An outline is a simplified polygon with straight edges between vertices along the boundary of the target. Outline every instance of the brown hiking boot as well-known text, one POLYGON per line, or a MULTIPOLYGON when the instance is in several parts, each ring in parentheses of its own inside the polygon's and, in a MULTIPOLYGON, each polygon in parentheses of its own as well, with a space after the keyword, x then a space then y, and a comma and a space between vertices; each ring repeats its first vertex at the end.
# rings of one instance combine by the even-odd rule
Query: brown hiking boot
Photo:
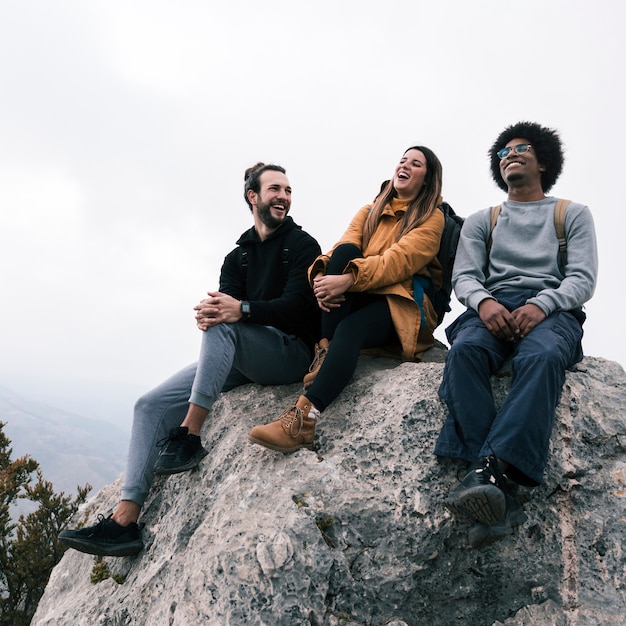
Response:
POLYGON ((304 376, 303 380, 304 390, 308 389, 313 383, 325 359, 329 345, 329 340, 322 338, 320 342, 315 344, 315 354, 309 369, 308 373, 304 376))
POLYGON ((295 405, 282 413, 277 420, 263 426, 255 426, 249 433, 248 440, 267 448, 285 453, 293 452, 301 448, 313 449, 313 443, 315 432, 316 420, 308 416, 311 409, 311 402, 304 396, 300 396, 295 405))

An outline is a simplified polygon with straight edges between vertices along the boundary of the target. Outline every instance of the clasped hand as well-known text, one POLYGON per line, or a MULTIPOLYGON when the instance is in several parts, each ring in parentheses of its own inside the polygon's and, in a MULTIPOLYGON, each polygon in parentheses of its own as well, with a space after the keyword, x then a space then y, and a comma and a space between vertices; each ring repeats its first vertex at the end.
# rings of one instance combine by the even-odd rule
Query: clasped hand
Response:
POLYGON ((334 308, 338 308, 345 299, 344 293, 355 283, 351 273, 338 275, 328 275, 318 274, 313 280, 313 291, 319 307, 322 311, 329 312, 334 308))
POLYGON ((195 306, 197 327, 205 332, 208 328, 224 322, 233 323, 241 319, 242 316, 240 307, 241 305, 240 301, 227 294, 219 292, 208 292, 208 298, 202 300, 199 304, 195 306))
POLYGON ((501 304, 492 299, 485 299, 479 304, 478 313, 480 318, 491 333, 499 339, 515 341, 524 337, 535 327, 543 321, 546 317, 545 313, 537 306, 533 304, 526 304, 510 312, 501 304))

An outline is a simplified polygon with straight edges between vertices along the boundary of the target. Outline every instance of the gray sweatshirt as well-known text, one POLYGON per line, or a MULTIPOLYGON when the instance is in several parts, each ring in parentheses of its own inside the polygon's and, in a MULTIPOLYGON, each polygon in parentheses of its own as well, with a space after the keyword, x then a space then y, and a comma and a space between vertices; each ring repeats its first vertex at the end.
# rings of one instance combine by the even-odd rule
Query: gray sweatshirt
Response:
POLYGON ((486 248, 490 232, 490 209, 481 210, 466 219, 462 229, 452 279, 455 294, 461 303, 477 311, 479 303, 486 298, 498 299, 499 294, 521 290, 538 291, 537 295, 528 299, 527 303, 535 304, 547 315, 560 310, 572 310, 580 307, 593 296, 597 277, 598 262, 595 232, 592 215, 587 206, 571 202, 567 208, 565 220, 565 231, 567 242, 567 263, 562 274, 558 265, 558 240, 554 225, 555 197, 548 197, 536 202, 523 202, 505 201, 492 235, 492 246, 489 255, 486 248))

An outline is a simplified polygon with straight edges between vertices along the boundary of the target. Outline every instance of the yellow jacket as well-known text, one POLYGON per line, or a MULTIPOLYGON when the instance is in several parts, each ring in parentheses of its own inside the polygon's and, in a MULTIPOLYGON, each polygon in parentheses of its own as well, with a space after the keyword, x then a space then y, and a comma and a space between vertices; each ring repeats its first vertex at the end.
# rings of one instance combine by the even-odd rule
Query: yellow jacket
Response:
POLYGON ((361 248, 364 258, 352 260, 346 269, 352 273, 355 282, 349 291, 382 294, 386 296, 394 326, 401 343, 401 358, 405 360, 420 361, 424 351, 434 344, 433 332, 437 324, 436 315, 429 299, 424 294, 421 304, 426 318, 423 328, 420 308, 414 300, 412 275, 419 274, 428 278, 433 277, 437 288, 441 287, 441 268, 436 256, 444 226, 444 215, 438 210, 422 224, 396 241, 398 230, 408 202, 394 198, 383 210, 380 221, 366 248, 362 249, 363 228, 371 207, 367 204, 357 212, 340 241, 336 243, 328 254, 319 256, 309 268, 309 279, 311 283, 314 276, 324 271, 334 249, 342 243, 352 243, 361 248))

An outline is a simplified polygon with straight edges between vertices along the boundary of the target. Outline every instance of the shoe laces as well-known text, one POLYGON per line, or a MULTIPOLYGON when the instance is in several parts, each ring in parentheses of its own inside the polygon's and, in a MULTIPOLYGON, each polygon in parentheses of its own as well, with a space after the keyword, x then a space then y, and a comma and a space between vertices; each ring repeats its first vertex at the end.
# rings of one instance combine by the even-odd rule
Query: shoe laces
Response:
POLYGON ((461 467, 457 472, 457 481, 462 482, 469 469, 469 473, 473 472, 480 475, 482 482, 493 484, 506 492, 510 490, 507 477, 501 470, 498 462, 495 456, 489 456, 471 464, 469 468, 464 470, 461 467))
POLYGON ((304 410, 295 405, 282 413, 279 417, 279 419, 289 431, 290 436, 294 438, 299 436, 303 428, 304 410), (297 431, 294 431, 294 423, 297 427, 297 431))
POLYGON ((326 356, 327 351, 327 347, 320 348, 318 344, 312 363, 309 368, 310 373, 314 372, 318 367, 320 367, 326 356))
POLYGON ((104 533, 105 524, 112 516, 106 517, 102 514, 97 514, 97 523, 90 528, 91 532, 89 536, 92 537, 97 537, 104 533))
POLYGON ((482 469, 475 470, 483 473, 483 476, 487 479, 484 481, 494 484, 505 492, 507 489, 507 483, 505 475, 501 470, 498 462, 495 456, 490 456, 485 458, 482 469))
POLYGON ((165 447, 169 442, 174 441, 183 440, 187 437, 187 433, 182 430, 184 429, 180 428, 171 430, 169 434, 156 442, 156 446, 159 448, 165 447))

